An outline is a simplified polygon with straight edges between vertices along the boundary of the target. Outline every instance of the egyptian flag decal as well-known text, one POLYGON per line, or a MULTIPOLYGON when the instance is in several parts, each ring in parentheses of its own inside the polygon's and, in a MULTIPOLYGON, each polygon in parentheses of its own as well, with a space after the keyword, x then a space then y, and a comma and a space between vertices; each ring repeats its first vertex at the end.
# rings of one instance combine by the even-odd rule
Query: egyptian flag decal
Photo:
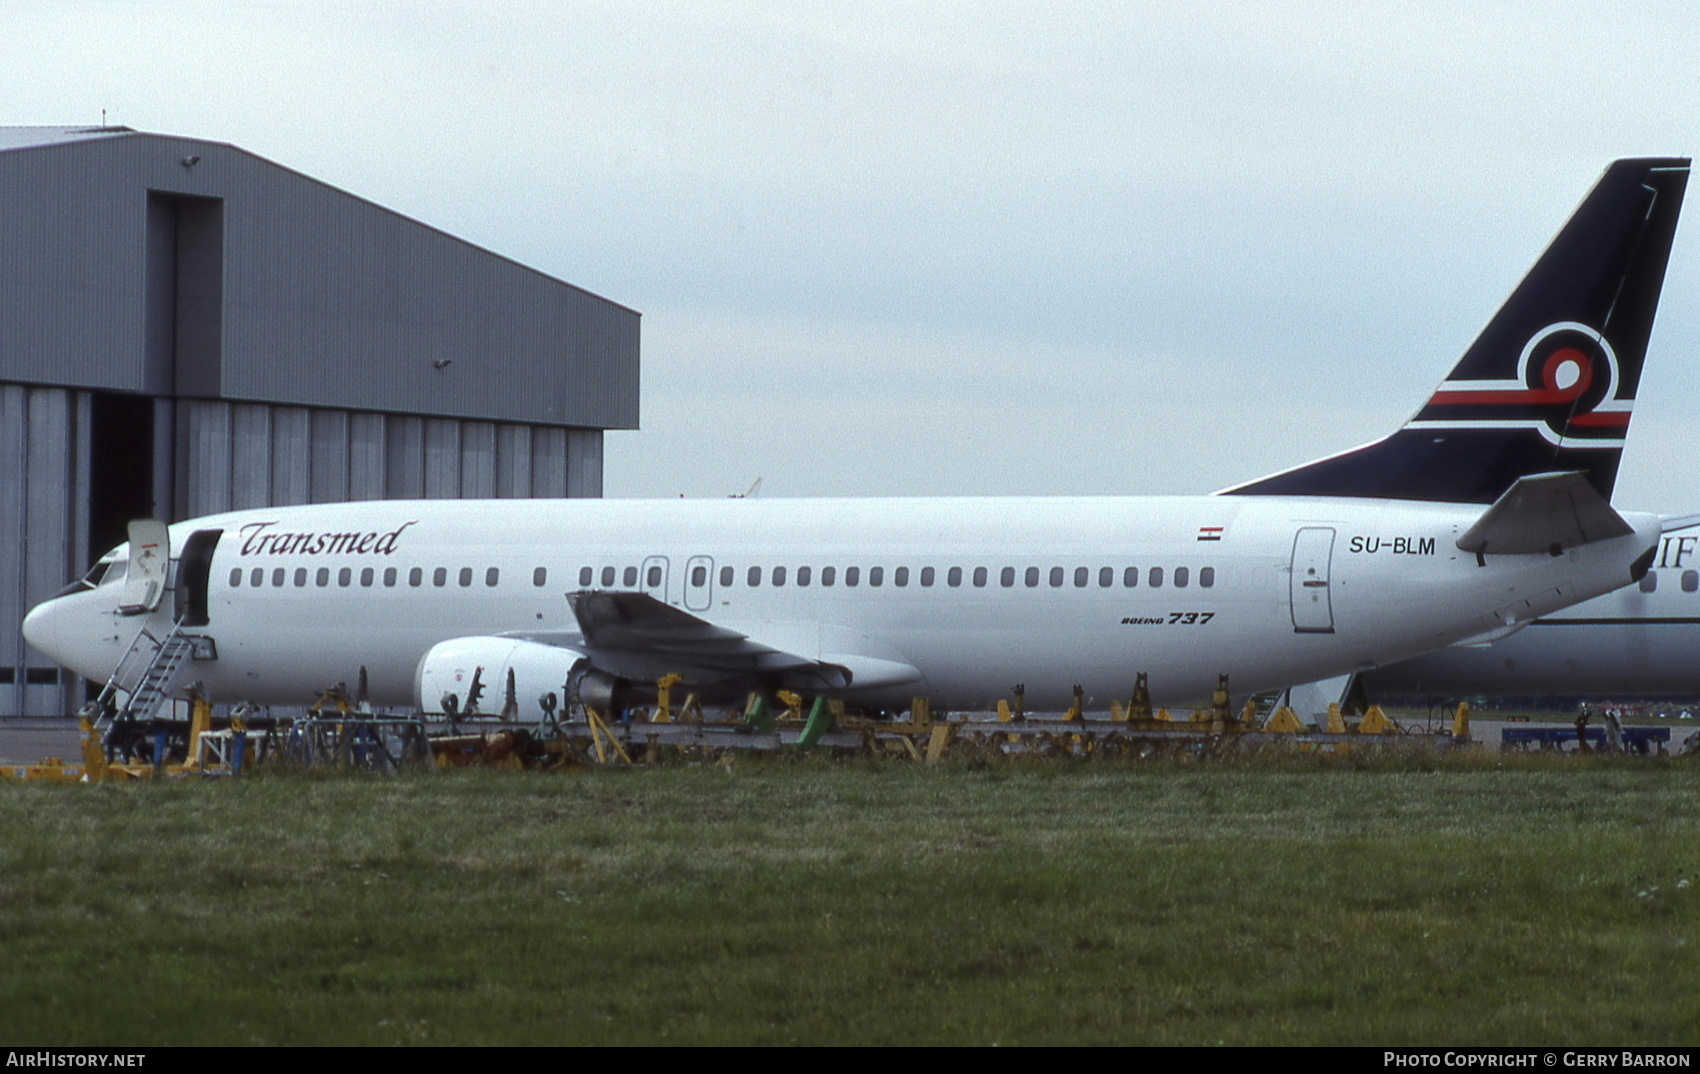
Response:
POLYGON ((1225 527, 1219 526, 1205 526, 1200 528, 1198 532, 1197 541, 1203 542, 1210 541, 1221 541, 1225 527))

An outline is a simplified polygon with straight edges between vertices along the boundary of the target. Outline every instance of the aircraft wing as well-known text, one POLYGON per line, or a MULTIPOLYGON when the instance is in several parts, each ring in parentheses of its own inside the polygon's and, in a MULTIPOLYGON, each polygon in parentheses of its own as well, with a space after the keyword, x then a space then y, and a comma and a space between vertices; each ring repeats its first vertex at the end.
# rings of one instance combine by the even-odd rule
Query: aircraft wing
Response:
POLYGON ((580 629, 576 634, 553 632, 516 632, 507 635, 580 651, 598 667, 613 674, 636 678, 651 678, 673 672, 720 678, 745 675, 811 690, 908 686, 923 681, 923 674, 907 660, 858 632, 812 622, 762 623, 746 629, 713 623, 640 592, 583 591, 567 595, 580 629))
POLYGON ((637 663, 664 672, 693 670, 729 674, 756 674, 794 681, 814 688, 841 689, 848 687, 854 675, 847 667, 757 639, 737 629, 715 624, 639 592, 581 591, 567 597, 579 625, 582 650, 599 666, 628 668, 637 663))

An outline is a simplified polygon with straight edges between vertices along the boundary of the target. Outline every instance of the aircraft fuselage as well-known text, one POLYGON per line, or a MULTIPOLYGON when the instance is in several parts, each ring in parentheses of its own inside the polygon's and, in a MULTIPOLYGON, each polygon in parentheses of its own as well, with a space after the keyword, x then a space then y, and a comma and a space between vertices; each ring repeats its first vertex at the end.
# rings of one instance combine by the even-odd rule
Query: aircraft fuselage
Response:
MULTIPOLYGON (((1212 497, 706 501, 395 501, 235 511, 172 526, 173 550, 198 531, 222 530, 206 573, 206 623, 189 631, 214 638, 218 658, 196 662, 190 675, 212 700, 303 704, 319 689, 366 674, 374 704, 434 707, 435 697, 416 697, 421 662, 434 645, 453 638, 509 636, 587 650, 568 595, 590 591, 636 593, 799 658, 852 669, 847 688, 828 691, 876 705, 925 695, 948 709, 983 708, 1022 682, 1032 706, 1061 706, 1077 683, 1100 705, 1130 692, 1136 672, 1149 671, 1155 700, 1175 705, 1208 697, 1219 673, 1229 673, 1239 693, 1388 663, 1531 618, 1630 582, 1629 565, 1658 539, 1655 516, 1630 516, 1637 533, 1549 554, 1473 556, 1454 543, 1481 514, 1481 506, 1332 498, 1212 497)), ((41 605, 25 625, 32 643, 87 677, 104 680, 139 629, 166 630, 179 607, 168 597, 152 615, 119 614, 119 579, 41 605)), ((640 685, 674 670, 700 682, 714 678, 689 649, 660 646, 596 651, 597 667, 640 685)))

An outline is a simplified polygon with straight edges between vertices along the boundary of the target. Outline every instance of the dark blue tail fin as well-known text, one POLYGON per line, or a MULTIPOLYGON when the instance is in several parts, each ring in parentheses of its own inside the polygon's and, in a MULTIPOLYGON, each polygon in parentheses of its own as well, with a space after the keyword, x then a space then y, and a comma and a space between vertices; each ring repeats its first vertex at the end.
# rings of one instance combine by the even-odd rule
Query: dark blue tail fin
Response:
POLYGON ((1689 159, 1624 159, 1613 164, 1433 396, 1401 430, 1375 443, 1223 491, 1233 495, 1310 495, 1492 503, 1522 475, 1579 470, 1607 500, 1611 495, 1687 181, 1689 159))

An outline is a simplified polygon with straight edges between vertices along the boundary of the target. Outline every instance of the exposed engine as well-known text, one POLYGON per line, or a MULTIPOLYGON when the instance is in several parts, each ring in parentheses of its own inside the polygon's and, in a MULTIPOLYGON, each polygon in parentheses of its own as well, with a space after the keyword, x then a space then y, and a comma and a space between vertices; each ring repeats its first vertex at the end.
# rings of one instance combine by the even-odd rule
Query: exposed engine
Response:
POLYGON ((593 668, 583 653, 530 641, 488 636, 474 636, 447 640, 432 647, 421 661, 415 675, 415 702, 421 711, 459 716, 476 714, 497 715, 507 719, 535 719, 553 715, 560 707, 590 706, 606 714, 612 710, 623 685, 620 680, 593 668))

